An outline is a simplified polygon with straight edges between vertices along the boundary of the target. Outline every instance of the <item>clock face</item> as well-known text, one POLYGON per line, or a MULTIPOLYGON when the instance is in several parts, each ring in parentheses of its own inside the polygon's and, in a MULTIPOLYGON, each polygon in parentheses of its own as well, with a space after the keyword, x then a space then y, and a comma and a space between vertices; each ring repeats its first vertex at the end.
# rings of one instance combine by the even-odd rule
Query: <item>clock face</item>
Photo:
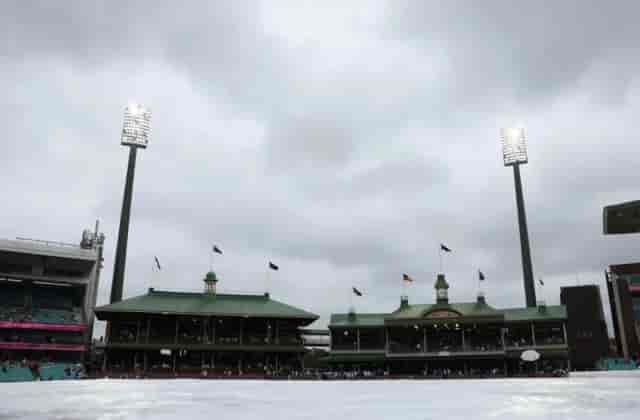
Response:
POLYGON ((438 289, 437 292, 437 297, 440 298, 446 298, 447 296, 447 290, 445 289, 438 289))

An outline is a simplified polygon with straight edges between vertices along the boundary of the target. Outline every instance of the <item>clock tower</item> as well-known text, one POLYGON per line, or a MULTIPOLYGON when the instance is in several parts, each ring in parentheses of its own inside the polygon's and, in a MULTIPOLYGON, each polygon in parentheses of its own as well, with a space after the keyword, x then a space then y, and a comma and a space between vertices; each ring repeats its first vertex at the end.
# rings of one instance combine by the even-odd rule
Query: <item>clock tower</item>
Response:
POLYGON ((444 274, 438 274, 437 279, 435 284, 436 294, 436 304, 448 304, 448 293, 449 285, 446 281, 444 274))

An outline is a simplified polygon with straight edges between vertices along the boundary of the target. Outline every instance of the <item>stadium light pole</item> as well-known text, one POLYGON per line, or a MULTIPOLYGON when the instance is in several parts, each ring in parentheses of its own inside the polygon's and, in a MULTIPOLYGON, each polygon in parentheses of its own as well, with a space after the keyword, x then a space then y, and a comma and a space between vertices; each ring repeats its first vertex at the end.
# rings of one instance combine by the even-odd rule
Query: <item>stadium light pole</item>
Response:
POLYGON ((519 227, 523 275, 526 303, 527 307, 536 307, 535 285, 533 273, 529 240, 523 194, 521 177, 519 168, 521 164, 526 164, 528 161, 525 137, 524 128, 509 128, 501 130, 504 166, 513 166, 516 199, 519 227))
POLYGON ((129 154, 124 194, 120 219, 119 229, 114 266, 112 286, 110 298, 110 303, 114 303, 122 300, 124 276, 125 270, 131 207, 137 148, 147 148, 150 128, 151 113, 149 109, 137 104, 130 104, 125 109, 124 114, 123 127, 121 137, 121 145, 129 147, 129 154))

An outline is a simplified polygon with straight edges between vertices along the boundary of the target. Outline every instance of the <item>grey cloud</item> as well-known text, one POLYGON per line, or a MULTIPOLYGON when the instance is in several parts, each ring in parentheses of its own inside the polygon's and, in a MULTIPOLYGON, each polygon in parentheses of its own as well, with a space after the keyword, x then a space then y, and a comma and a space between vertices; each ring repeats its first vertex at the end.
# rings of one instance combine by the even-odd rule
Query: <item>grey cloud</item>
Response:
MULTIPOLYGON (((631 17, 635 6, 625 3, 607 5, 594 1, 564 1, 551 4, 529 2, 526 6, 515 2, 493 1, 476 4, 460 1, 446 3, 405 1, 392 7, 388 35, 424 43, 425 47, 442 42, 447 46, 451 61, 453 90, 471 98, 481 97, 482 102, 490 101, 487 95, 512 97, 519 101, 528 101, 557 96, 576 86, 576 81, 600 59, 610 59, 608 54, 613 51, 636 51, 634 40, 638 30, 631 17)), ((634 73, 628 68, 616 68, 614 73, 628 75, 634 73)), ((631 67, 637 69, 638 62, 634 61, 631 67)))
POLYGON ((268 159, 275 168, 296 168, 321 169, 337 167, 347 164, 352 157, 354 151, 353 140, 354 133, 350 127, 344 126, 342 121, 331 118, 326 118, 321 115, 307 115, 303 117, 293 116, 283 121, 274 122, 267 135, 267 147, 268 159))
POLYGON ((214 241, 230 251, 214 264, 230 289, 258 290, 264 286, 264 259, 277 259, 284 270, 273 286, 281 298, 324 315, 345 308, 350 284, 362 285, 369 298, 357 304, 361 310, 389 310, 396 306, 401 285, 398 276, 406 270, 420 280, 410 292, 412 300, 433 300, 432 277, 439 268, 437 244, 444 241, 456 250, 444 264, 456 298, 469 300, 475 292, 474 273, 481 267, 491 280, 491 300, 500 306, 517 306, 523 302, 517 225, 511 172, 502 167, 497 131, 501 124, 522 121, 527 127, 530 161, 523 171, 535 270, 557 288, 577 271, 598 282, 607 263, 634 260, 633 238, 603 238, 600 225, 601 205, 633 198, 637 148, 633 139, 638 111, 636 9, 632 3, 563 2, 521 5, 507 2, 389 2, 378 20, 362 25, 347 16, 361 16, 358 6, 345 5, 331 13, 345 13, 346 19, 331 19, 332 14, 297 14, 294 8, 282 8, 283 22, 270 23, 285 32, 288 21, 295 32, 275 35, 267 29, 270 12, 280 5, 203 2, 180 8, 169 2, 71 3, 24 2, 6 5, 0 18, 3 97, 0 101, 4 142, 0 142, 0 179, 7 197, 0 225, 0 236, 32 236, 72 241, 99 216, 108 238, 107 262, 100 293, 101 304, 107 300, 127 153, 117 142, 121 110, 129 94, 151 105, 154 112, 152 145, 139 156, 129 249, 126 295, 140 293, 151 284, 161 288, 199 290, 201 273, 210 267, 207 250, 214 241), (167 265, 166 273, 153 279, 148 262, 157 253, 167 265))

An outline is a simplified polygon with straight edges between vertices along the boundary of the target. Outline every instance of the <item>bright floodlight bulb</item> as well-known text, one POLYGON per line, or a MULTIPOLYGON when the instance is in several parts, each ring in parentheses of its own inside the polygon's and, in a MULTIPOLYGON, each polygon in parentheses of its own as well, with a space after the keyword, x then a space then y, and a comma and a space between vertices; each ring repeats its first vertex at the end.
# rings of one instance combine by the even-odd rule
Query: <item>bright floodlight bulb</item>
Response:
POLYGON ((145 148, 147 147, 150 131, 150 127, 151 113, 149 109, 137 104, 130 104, 125 108, 121 142, 122 145, 127 145, 145 148))
POLYGON ((525 139, 524 128, 509 128, 501 130, 501 134, 503 146, 503 153, 504 165, 507 166, 524 163, 528 161, 525 139))

